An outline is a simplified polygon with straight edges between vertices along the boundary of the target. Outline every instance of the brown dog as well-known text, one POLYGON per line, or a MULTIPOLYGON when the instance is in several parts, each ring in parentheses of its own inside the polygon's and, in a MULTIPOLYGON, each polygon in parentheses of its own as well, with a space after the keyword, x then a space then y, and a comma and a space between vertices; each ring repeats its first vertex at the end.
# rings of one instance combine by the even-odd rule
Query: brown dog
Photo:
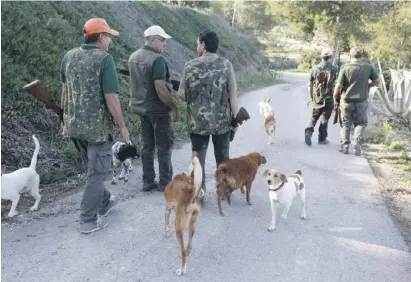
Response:
POLYGON ((244 195, 244 185, 246 188, 246 199, 248 204, 251 205, 250 195, 251 187, 257 173, 259 166, 266 163, 266 158, 259 153, 254 152, 244 156, 225 161, 218 166, 216 173, 217 195, 218 206, 220 215, 224 217, 224 213, 221 204, 222 199, 225 194, 228 204, 231 205, 230 196, 233 191, 239 188, 244 195))
POLYGON ((192 241, 201 207, 198 201, 197 196, 201 188, 202 180, 202 168, 196 153, 194 152, 192 156, 193 171, 191 172, 191 176, 189 176, 184 173, 176 175, 170 183, 166 186, 164 194, 167 202, 165 214, 165 226, 164 235, 168 237, 170 226, 170 221, 169 223, 171 209, 175 209, 175 228, 176 234, 181 250, 181 254, 182 264, 180 268, 176 270, 177 275, 183 275, 186 271, 186 262, 192 248, 192 241), (184 247, 183 231, 189 227, 189 239, 187 248, 184 247))

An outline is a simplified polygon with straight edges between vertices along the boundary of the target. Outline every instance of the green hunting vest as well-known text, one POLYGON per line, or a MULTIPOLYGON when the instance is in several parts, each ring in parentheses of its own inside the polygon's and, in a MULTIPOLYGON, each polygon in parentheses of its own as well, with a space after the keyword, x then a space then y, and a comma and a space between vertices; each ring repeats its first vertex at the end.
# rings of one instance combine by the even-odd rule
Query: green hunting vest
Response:
POLYGON ((72 137, 88 141, 101 142, 108 141, 113 133, 115 124, 112 116, 108 110, 103 92, 102 85, 100 77, 101 67, 105 57, 109 55, 107 52, 100 48, 84 49, 79 47, 71 50, 67 53, 67 59, 65 71, 66 81, 68 92, 68 101, 64 108, 64 129, 63 133, 65 137, 72 137))
MULTIPOLYGON (((151 50, 144 48, 140 48, 129 56, 128 64, 130 72, 130 97, 129 106, 131 111, 141 116, 149 114, 152 115, 162 115, 167 114, 171 111, 168 107, 159 97, 156 90, 153 77, 153 69, 152 67, 155 59, 161 55, 151 50)), ((168 82, 170 77, 168 68, 166 63, 166 83, 168 82)))

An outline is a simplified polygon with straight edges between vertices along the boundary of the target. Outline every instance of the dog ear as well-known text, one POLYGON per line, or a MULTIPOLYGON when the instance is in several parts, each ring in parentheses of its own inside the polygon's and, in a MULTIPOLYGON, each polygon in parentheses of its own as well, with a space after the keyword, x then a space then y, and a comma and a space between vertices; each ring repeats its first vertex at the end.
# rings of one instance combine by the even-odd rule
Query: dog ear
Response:
POLYGON ((265 169, 263 173, 263 177, 267 177, 269 172, 269 169, 265 169))
POLYGON ((266 100, 269 104, 271 102, 271 98, 267 98, 266 100))
POLYGON ((299 189, 303 189, 304 187, 304 183, 300 182, 299 187, 299 189))
POLYGON ((287 176, 285 174, 281 174, 280 178, 282 181, 287 183, 288 181, 287 176))

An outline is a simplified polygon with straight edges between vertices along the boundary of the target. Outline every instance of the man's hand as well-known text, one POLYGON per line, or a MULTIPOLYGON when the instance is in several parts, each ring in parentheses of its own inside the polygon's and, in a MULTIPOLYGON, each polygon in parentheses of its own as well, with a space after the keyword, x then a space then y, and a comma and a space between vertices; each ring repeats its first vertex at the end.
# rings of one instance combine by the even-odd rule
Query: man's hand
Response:
POLYGON ((129 142, 129 132, 127 128, 128 127, 123 127, 125 128, 120 128, 120 141, 128 143, 126 142, 129 142))
POLYGON ((175 122, 180 121, 180 117, 179 113, 178 108, 176 108, 172 110, 172 114, 173 122, 175 122))

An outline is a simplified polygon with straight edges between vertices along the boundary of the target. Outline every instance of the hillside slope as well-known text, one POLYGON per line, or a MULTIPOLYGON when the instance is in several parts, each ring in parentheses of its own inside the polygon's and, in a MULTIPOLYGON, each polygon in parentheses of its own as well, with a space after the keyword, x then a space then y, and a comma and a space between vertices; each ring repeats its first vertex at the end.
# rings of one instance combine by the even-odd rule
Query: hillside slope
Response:
MULTIPOLYGON (((118 68, 126 68, 129 55, 143 44, 143 31, 152 24, 159 24, 174 38, 167 43, 164 55, 174 76, 179 76, 186 61, 195 57, 196 40, 200 32, 206 29, 212 29, 218 32, 221 40, 219 54, 231 60, 235 69, 240 89, 254 75, 266 73, 267 61, 261 53, 259 42, 232 29, 219 17, 198 12, 191 9, 166 6, 159 3, 141 2, 53 2, 2 2, 2 58, 1 62, 2 72, 1 76, 2 80, 2 122, 2 172, 8 172, 22 166, 29 164, 34 147, 30 136, 35 133, 41 144, 38 166, 42 184, 49 183, 78 173, 80 169, 78 157, 72 144, 59 135, 59 122, 57 116, 28 94, 21 90, 24 85, 36 79, 40 79, 45 83, 57 102, 60 102, 60 93, 59 68, 61 59, 66 52, 82 43, 82 27, 85 21, 91 17, 104 17, 115 30, 120 30, 120 36, 113 41, 110 49, 118 68)), ((128 100, 128 78, 119 75, 122 87, 120 95, 132 139, 135 143, 139 143, 139 122, 136 116, 130 114, 127 106, 128 100)), ((175 124, 176 132, 179 137, 184 137, 184 121, 175 124)))

